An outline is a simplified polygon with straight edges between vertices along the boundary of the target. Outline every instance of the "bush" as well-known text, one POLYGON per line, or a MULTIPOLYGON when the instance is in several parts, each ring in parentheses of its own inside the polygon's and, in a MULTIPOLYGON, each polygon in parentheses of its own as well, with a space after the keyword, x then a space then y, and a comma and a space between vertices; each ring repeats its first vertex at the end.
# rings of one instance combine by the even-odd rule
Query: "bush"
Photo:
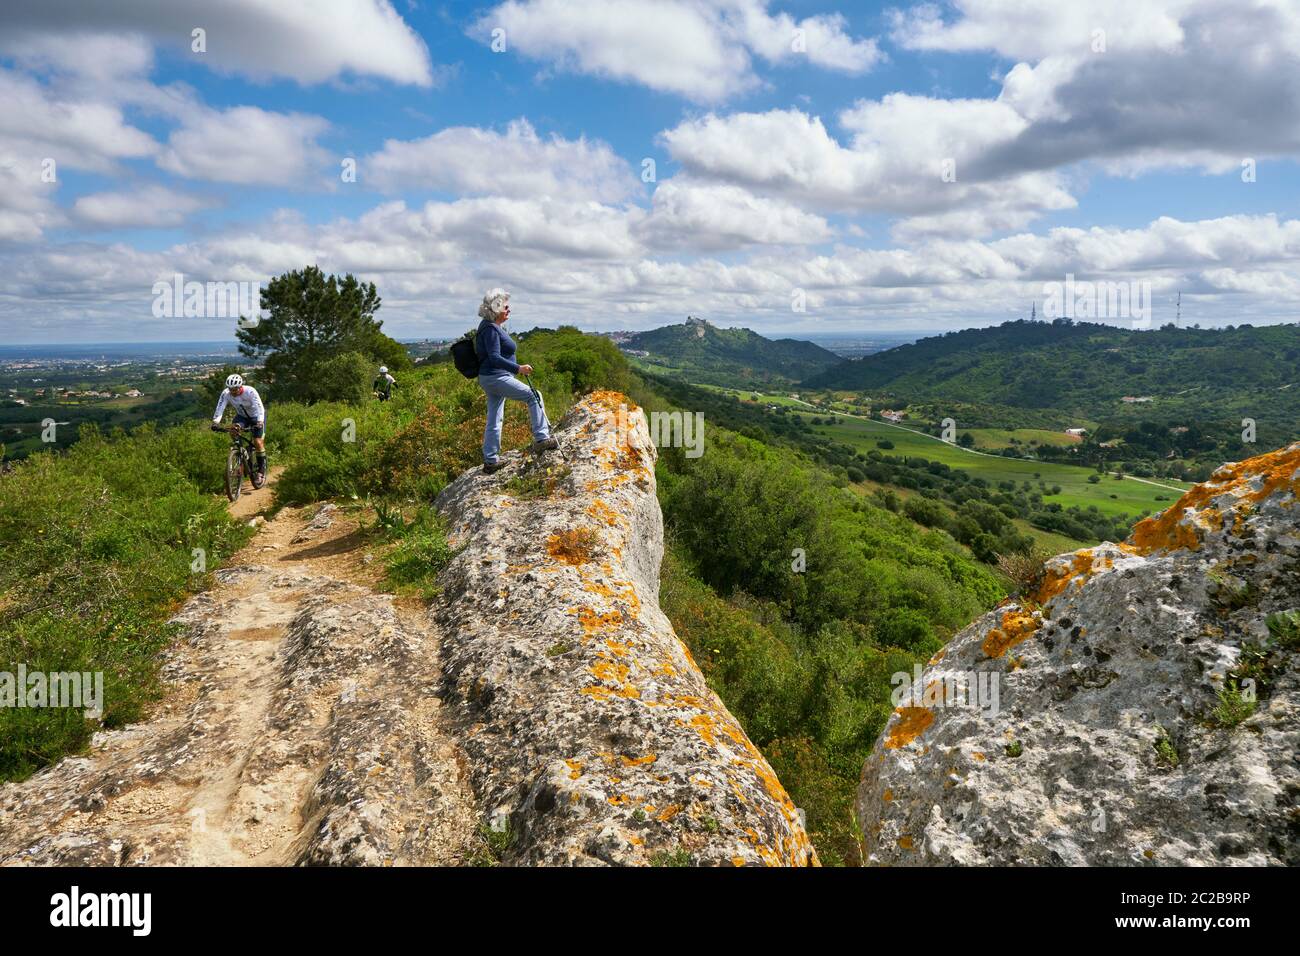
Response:
POLYGON ((224 500, 212 497, 220 488, 226 441, 201 427, 180 426, 160 432, 146 425, 129 436, 117 433, 107 438, 88 428, 66 453, 43 452, 30 456, 0 481, 0 540, 6 559, 0 563, 0 671, 15 672, 20 663, 30 672, 103 672, 105 700, 102 717, 89 720, 81 709, 0 707, 0 779, 20 779, 64 755, 84 748, 98 727, 115 728, 140 719, 159 694, 158 653, 174 636, 167 620, 183 595, 208 583, 208 573, 241 546, 251 532, 228 517, 224 500), (199 554, 202 570, 191 570, 199 554))
POLYGON ((316 368, 314 393, 316 400, 349 403, 359 403, 370 397, 372 380, 375 374, 375 366, 370 358, 358 352, 350 351, 333 356, 321 362, 316 368))

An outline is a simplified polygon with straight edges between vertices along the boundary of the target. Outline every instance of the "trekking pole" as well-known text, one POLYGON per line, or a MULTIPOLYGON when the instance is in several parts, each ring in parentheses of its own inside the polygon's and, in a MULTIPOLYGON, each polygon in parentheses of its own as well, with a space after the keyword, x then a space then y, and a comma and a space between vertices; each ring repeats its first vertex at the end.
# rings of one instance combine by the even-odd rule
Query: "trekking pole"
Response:
MULTIPOLYGON (((547 427, 548 434, 555 438, 554 433, 545 408, 544 401, 540 393, 533 385, 529 375, 524 375, 525 382, 528 386, 537 400, 547 427)), ((562 458, 567 462, 568 460, 567 453, 556 437, 557 448, 562 458)))

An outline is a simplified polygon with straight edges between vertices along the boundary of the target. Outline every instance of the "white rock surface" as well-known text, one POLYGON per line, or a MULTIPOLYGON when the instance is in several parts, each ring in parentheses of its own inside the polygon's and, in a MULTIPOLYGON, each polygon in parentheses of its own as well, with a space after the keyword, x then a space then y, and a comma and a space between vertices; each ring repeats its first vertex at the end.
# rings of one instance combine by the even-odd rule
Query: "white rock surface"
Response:
POLYGON ((612 865, 808 865, 817 859, 795 808, 766 761, 711 690, 658 606, 658 575, 663 547, 661 512, 655 495, 654 450, 643 413, 619 394, 604 392, 589 396, 572 409, 557 433, 568 460, 553 452, 535 460, 506 455, 507 466, 490 477, 475 469, 448 487, 437 501, 450 525, 452 543, 463 549, 440 579, 444 593, 437 614, 450 705, 484 814, 508 827, 515 840, 503 859, 510 864, 612 865))
POLYGON ((1300 445, 1222 468, 1165 512, 1137 525, 1129 540, 1059 556, 1049 562, 1045 581, 1031 599, 1008 602, 962 631, 926 668, 920 684, 932 698, 901 702, 864 767, 856 806, 870 863, 894 865, 1294 865, 1300 861, 1300 775, 1296 757, 1300 736, 1300 695, 1295 640, 1269 635, 1268 618, 1300 606, 1300 508, 1297 503, 1300 445), (943 704, 938 689, 968 674, 998 681, 997 708, 943 704), (1215 715, 1225 685, 1255 678, 1256 710, 1239 723, 1215 715))

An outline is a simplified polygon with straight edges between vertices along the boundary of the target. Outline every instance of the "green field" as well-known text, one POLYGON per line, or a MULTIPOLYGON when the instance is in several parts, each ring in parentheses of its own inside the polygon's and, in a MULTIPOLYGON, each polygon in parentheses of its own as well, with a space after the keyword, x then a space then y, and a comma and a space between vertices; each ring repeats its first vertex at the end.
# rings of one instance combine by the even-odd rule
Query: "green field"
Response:
POLYGON ((1058 484, 1062 490, 1060 495, 1043 494, 1044 501, 1061 503, 1062 507, 1095 505, 1101 513, 1135 516, 1145 511, 1156 512, 1168 507, 1189 485, 1165 479, 1158 484, 1133 478, 1117 479, 1105 475, 1097 485, 1087 480, 1095 471, 1085 467, 1009 458, 977 453, 901 426, 836 414, 836 425, 816 425, 815 431, 863 451, 876 449, 878 440, 889 440, 895 448, 882 450, 885 454, 918 456, 964 470, 995 484, 1000 481, 1029 482, 1036 489, 1041 479, 1049 488, 1058 484))
MULTIPOLYGON (((1119 481, 1112 475, 1103 476, 1098 484, 1089 483, 1088 478, 1097 472, 1087 467, 1003 457, 966 449, 905 426, 871 420, 840 412, 813 408, 809 403, 789 398, 788 393, 778 394, 701 385, 697 386, 751 401, 759 395, 757 404, 783 405, 800 409, 801 418, 836 416, 836 425, 816 425, 813 430, 864 452, 876 449, 889 456, 915 456, 944 463, 995 484, 1000 481, 1029 482, 1037 491, 1040 479, 1050 488, 1058 484, 1062 489, 1060 495, 1043 494, 1043 501, 1059 503, 1062 507, 1095 505, 1103 514, 1135 517, 1144 512, 1158 512, 1169 506, 1191 485, 1171 479, 1145 480, 1129 477, 1119 481), (878 449, 877 441, 892 441, 893 449, 878 449)), ((1034 437, 1041 442, 1066 437, 1053 432, 1036 429, 1003 430, 983 429, 971 432, 998 436, 993 447, 1004 447, 1011 435, 1025 442, 1034 437)))
POLYGON ((747 402, 763 405, 778 405, 796 408, 806 408, 810 407, 808 403, 800 400, 790 398, 788 394, 765 393, 752 390, 744 390, 700 383, 692 383, 695 387, 731 396, 747 402), (760 399, 754 401, 756 394, 760 399))
POLYGON ((1014 440, 1025 446, 1029 446, 1031 442, 1046 446, 1065 447, 1080 443, 1075 439, 1063 432, 1032 428, 1010 429, 986 428, 959 429, 969 431, 975 441, 976 450, 999 449, 1011 446, 1014 440))

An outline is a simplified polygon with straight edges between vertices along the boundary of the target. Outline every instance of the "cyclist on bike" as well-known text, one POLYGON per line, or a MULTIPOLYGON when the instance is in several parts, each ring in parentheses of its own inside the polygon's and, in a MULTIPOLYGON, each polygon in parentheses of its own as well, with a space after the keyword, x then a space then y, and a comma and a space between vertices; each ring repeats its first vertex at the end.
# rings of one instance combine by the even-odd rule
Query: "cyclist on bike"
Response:
POLYGON ((222 417, 228 404, 235 408, 234 424, 252 434, 257 453, 256 467, 259 473, 259 485, 266 477, 266 458, 264 442, 265 424, 265 409, 260 396, 255 388, 245 385, 241 374, 232 374, 226 379, 225 388, 220 396, 212 422, 214 430, 219 429, 222 417))
POLYGON ((372 391, 374 391, 380 401, 388 401, 391 397, 391 391, 395 384, 395 379, 390 375, 386 366, 379 367, 379 374, 372 385, 372 391))

